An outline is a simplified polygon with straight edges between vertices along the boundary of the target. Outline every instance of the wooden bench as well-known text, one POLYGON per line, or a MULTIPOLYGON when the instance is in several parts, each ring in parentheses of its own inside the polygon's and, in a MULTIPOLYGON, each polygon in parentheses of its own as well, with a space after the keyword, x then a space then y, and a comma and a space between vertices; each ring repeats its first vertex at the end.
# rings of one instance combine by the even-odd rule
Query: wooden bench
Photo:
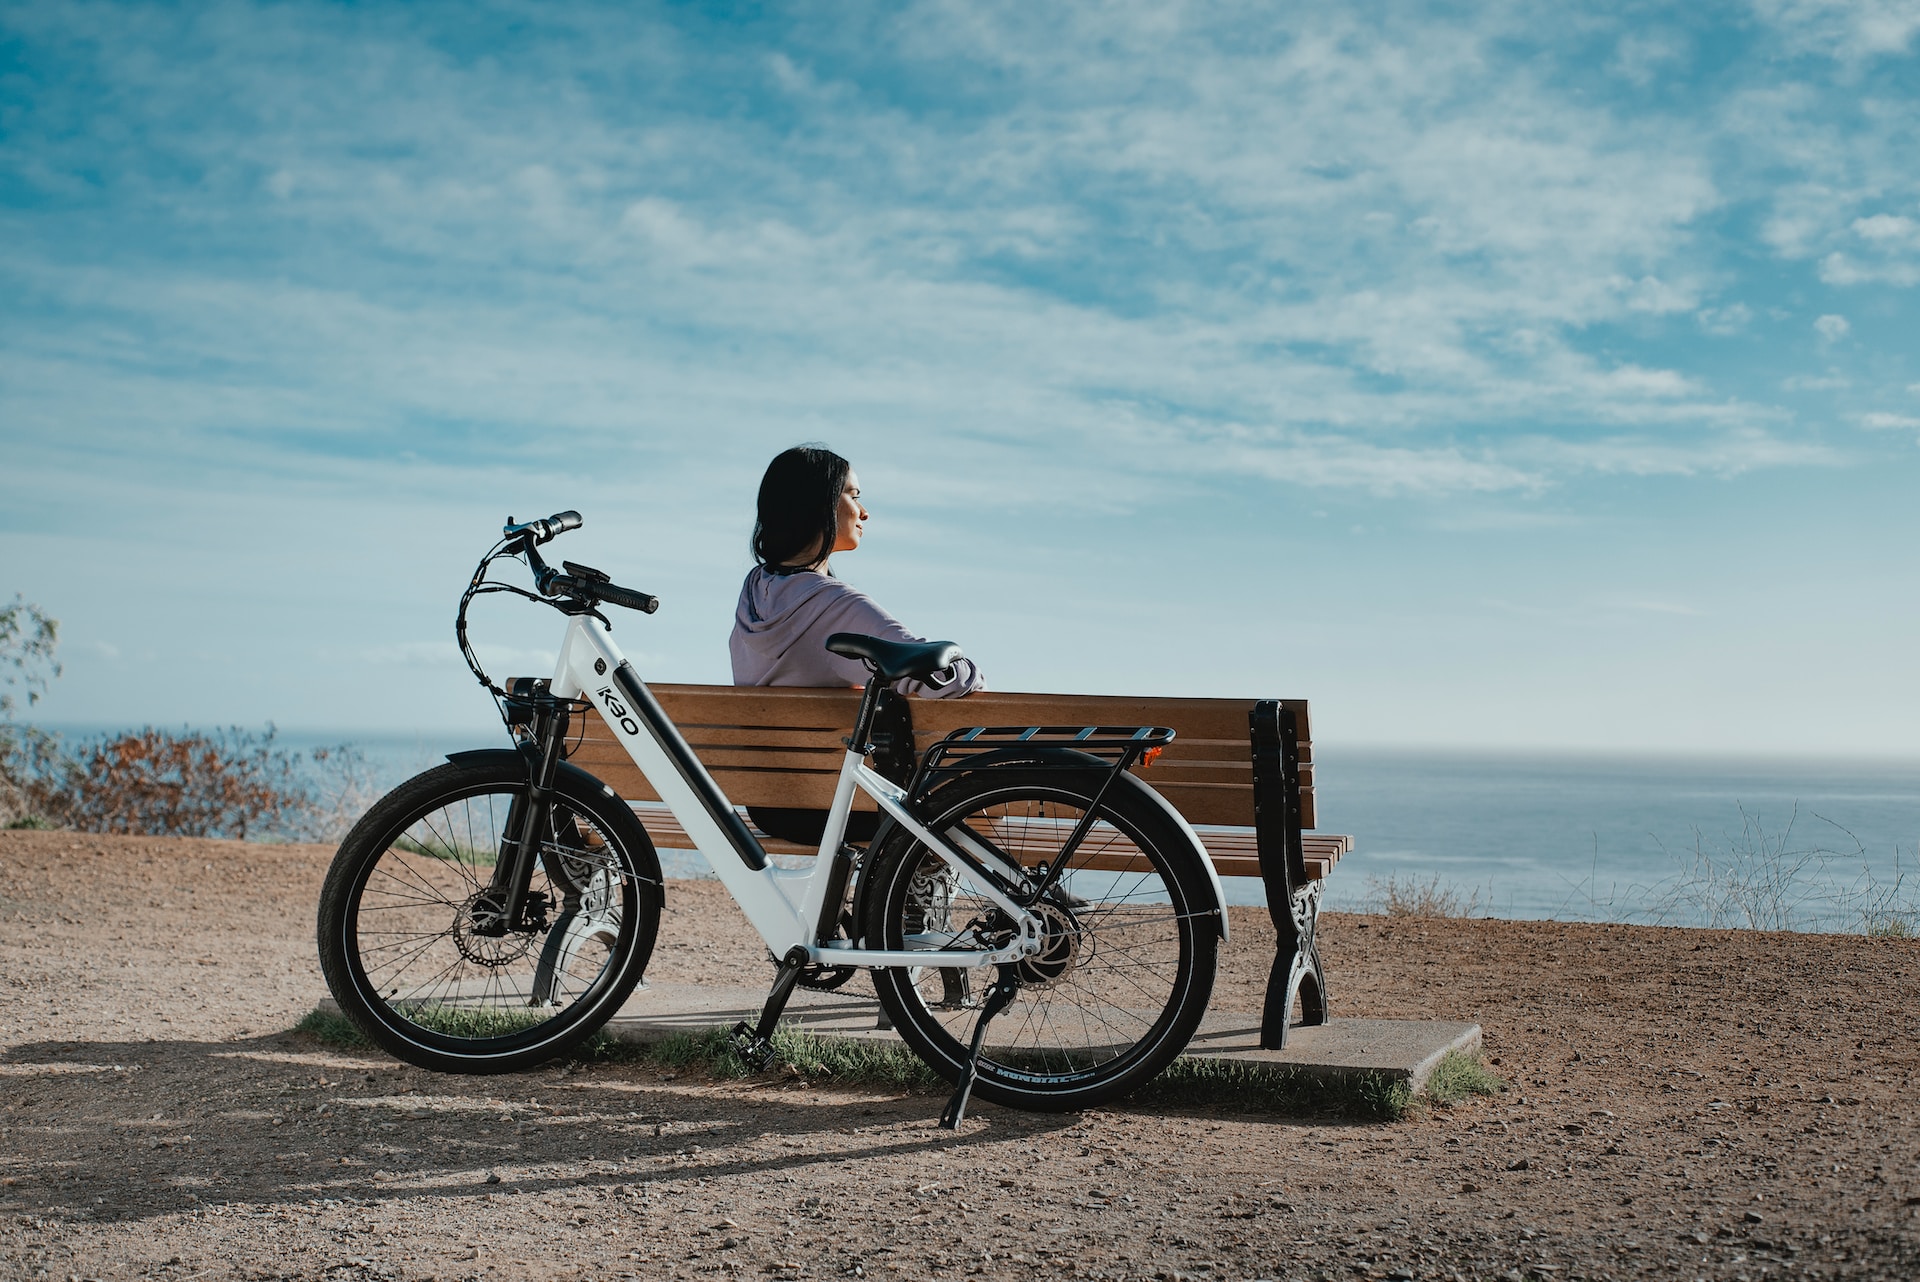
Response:
MULTIPOLYGON (((1314 935, 1323 879, 1352 844, 1349 837, 1309 834, 1316 821, 1311 750, 1305 701, 1164 698, 992 692, 955 700, 893 699, 875 737, 879 757, 906 763, 953 730, 971 726, 1076 725, 1156 725, 1172 727, 1177 737, 1142 777, 1193 825, 1220 876, 1261 877, 1279 938, 1262 1023, 1262 1046, 1283 1047, 1296 999, 1305 1025, 1326 1022, 1326 985, 1314 935)), ((731 801, 742 806, 827 810, 860 698, 858 690, 661 684, 649 687, 731 801)), ((693 849, 689 839, 596 715, 575 718, 577 742, 569 758, 610 785, 633 806, 658 848, 693 849)), ((816 849, 757 834, 771 854, 815 855, 816 849)), ((857 793, 856 808, 872 810, 873 802, 857 793)))

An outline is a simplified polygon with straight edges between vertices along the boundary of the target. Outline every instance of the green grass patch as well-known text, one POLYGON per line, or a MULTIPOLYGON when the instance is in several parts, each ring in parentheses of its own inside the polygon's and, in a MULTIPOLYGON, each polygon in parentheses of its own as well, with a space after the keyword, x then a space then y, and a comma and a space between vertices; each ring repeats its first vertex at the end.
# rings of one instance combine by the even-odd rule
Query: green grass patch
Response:
POLYGON ((55 831, 60 826, 51 820, 37 814, 27 814, 15 818, 6 824, 6 828, 12 830, 55 831))
MULTIPOLYGON (((1183 1057, 1131 1097, 1132 1103, 1206 1108, 1287 1116, 1329 1116, 1359 1120, 1398 1120, 1410 1111, 1414 1098, 1406 1083, 1377 1074, 1335 1079, 1291 1068, 1212 1058, 1183 1057)), ((773 1039, 777 1059, 768 1072, 849 1088, 943 1096, 953 1088, 900 1042, 824 1037, 801 1030, 780 1030, 773 1039)), ((754 1076, 737 1055, 727 1031, 714 1029, 643 1044, 621 1043, 602 1035, 577 1056, 582 1060, 641 1064, 665 1071, 703 1074, 726 1081, 754 1076)))
MULTIPOLYGON (((824 1037, 797 1029, 782 1029, 773 1036, 775 1060, 767 1072, 848 1087, 892 1091, 937 1092, 950 1088, 901 1043, 824 1037)), ((574 1056, 582 1061, 639 1064, 666 1071, 705 1074, 716 1079, 737 1080, 755 1076, 736 1052, 729 1033, 719 1028, 676 1035, 649 1043, 620 1042, 601 1032, 574 1056)))
POLYGON ((348 1018, 336 1013, 316 1009, 301 1019, 293 1031, 307 1034, 326 1045, 341 1049, 361 1051, 377 1049, 348 1018))
MULTIPOLYGON (((545 1016, 530 1012, 437 1006, 406 1012, 417 1025, 446 1035, 470 1038, 484 1038, 508 1035, 542 1022, 545 1016)), ((356 1049, 371 1049, 375 1046, 351 1021, 341 1014, 316 1009, 301 1020, 294 1031, 307 1033, 330 1045, 356 1049)))
POLYGON ((1414 1096, 1406 1082, 1377 1073, 1333 1077, 1292 1067, 1221 1058, 1182 1056, 1129 1099, 1135 1103, 1288 1116, 1325 1116, 1364 1121, 1395 1121, 1405 1116, 1413 1106, 1414 1096))
POLYGON ((869 1041, 824 1037, 798 1030, 777 1032, 773 1040, 780 1063, 791 1067, 804 1078, 890 1091, 947 1092, 951 1086, 899 1041, 869 1041))
POLYGON ((484 1039, 510 1036, 536 1026, 553 1017, 551 1013, 522 1009, 508 1009, 437 1005, 428 1005, 414 1008, 400 1008, 398 1012, 418 1027, 446 1036, 470 1039, 484 1039))
MULTIPOLYGON (((1357 1121, 1391 1122, 1402 1119, 1422 1103, 1404 1081, 1378 1074, 1332 1077, 1290 1067, 1211 1057, 1182 1057, 1129 1098, 1130 1104, 1288 1117, 1328 1117, 1357 1121)), ((846 1088, 940 1096, 952 1088, 900 1042, 825 1037, 798 1029, 783 1029, 774 1035, 775 1061, 764 1077, 790 1077, 846 1088)), ((728 1032, 716 1028, 639 1044, 616 1039, 602 1029, 569 1057, 580 1063, 629 1065, 720 1080, 742 1080, 756 1076, 737 1055, 728 1032)), ((1443 1107, 1504 1089, 1504 1083, 1473 1054, 1454 1052, 1444 1058, 1429 1077, 1424 1098, 1443 1107)), ((358 1051, 375 1049, 352 1023, 340 1015, 315 1010, 295 1029, 333 1047, 358 1051)), ((497 1029, 531 1017, 508 1012, 444 1011, 442 1015, 458 1015, 469 1031, 480 1027, 477 1017, 493 1020, 497 1029)))
POLYGON ((725 1030, 715 1028, 696 1032, 673 1034, 659 1041, 641 1043, 620 1041, 601 1031, 583 1047, 575 1057, 588 1062, 637 1064, 675 1073, 704 1073, 715 1078, 736 1079, 752 1075, 732 1048, 729 1035, 725 1030))
POLYGON ((403 833, 391 843, 394 849, 471 867, 492 867, 497 861, 497 851, 460 842, 443 840, 437 837, 424 841, 403 833))
POLYGON ((1452 1106, 1474 1096, 1491 1096, 1505 1089, 1505 1082, 1485 1066, 1478 1053, 1455 1050, 1445 1055, 1427 1079, 1424 1095, 1434 1103, 1443 1106, 1452 1106))

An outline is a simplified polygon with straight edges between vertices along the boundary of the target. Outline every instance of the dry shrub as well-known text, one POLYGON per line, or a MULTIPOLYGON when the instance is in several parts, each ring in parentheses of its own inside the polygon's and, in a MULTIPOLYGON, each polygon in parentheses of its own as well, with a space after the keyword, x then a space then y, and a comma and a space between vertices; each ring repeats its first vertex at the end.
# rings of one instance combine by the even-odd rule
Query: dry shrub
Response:
POLYGON ((61 668, 54 658, 58 641, 58 621, 50 618, 39 607, 16 595, 13 601, 0 609, 0 720, 10 720, 17 706, 14 689, 23 689, 29 708, 47 691, 49 678, 60 676, 61 668))
POLYGON ((289 835, 305 840, 337 842, 386 791, 379 774, 360 749, 349 744, 314 748, 311 753, 311 765, 302 772, 307 785, 308 804, 301 822, 289 830, 289 835))
POLYGON ((1677 871, 1655 902, 1654 919, 1719 928, 1745 928, 1775 931, 1856 931, 1870 936, 1904 938, 1920 933, 1920 901, 1907 883, 1908 857, 1895 845, 1890 874, 1883 861, 1876 871, 1862 842, 1844 827, 1815 813, 1829 840, 1837 836, 1836 848, 1796 836, 1801 811, 1795 805, 1784 826, 1769 829, 1742 805, 1740 833, 1712 843, 1696 829, 1694 850, 1674 857, 1677 871))
POLYGON ((294 754, 275 748, 271 726, 262 736, 236 728, 213 733, 164 731, 150 728, 95 740, 69 757, 51 737, 42 735, 23 743, 33 751, 11 753, 5 771, 23 798, 27 815, 78 831, 147 835, 239 838, 288 835, 308 825, 314 805, 294 754))
POLYGON ((1442 885, 1437 873, 1425 879, 1409 876, 1403 879, 1396 874, 1383 879, 1373 875, 1368 878, 1369 899, 1379 912, 1389 916, 1458 918, 1471 916, 1481 909, 1480 897, 1477 890, 1464 894, 1458 888, 1442 885))

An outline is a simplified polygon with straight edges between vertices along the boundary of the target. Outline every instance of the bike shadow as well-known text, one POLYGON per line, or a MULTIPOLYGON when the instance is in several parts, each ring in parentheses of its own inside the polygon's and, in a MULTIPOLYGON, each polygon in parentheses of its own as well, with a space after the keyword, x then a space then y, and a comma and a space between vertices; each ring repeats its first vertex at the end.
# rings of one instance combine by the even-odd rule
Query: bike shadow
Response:
POLYGON ((286 1033, 221 1041, 39 1041, 0 1050, 7 1144, 0 1154, 0 1212, 130 1221, 220 1203, 300 1205, 371 1198, 464 1198, 744 1176, 803 1182, 811 1168, 1061 1134, 1079 1124, 1076 1114, 1030 1114, 977 1103, 959 1135, 936 1129, 943 1098, 769 1082, 694 1082, 642 1065, 550 1066, 517 1074, 481 1077, 437 1075, 380 1056, 331 1048, 304 1034, 286 1033))

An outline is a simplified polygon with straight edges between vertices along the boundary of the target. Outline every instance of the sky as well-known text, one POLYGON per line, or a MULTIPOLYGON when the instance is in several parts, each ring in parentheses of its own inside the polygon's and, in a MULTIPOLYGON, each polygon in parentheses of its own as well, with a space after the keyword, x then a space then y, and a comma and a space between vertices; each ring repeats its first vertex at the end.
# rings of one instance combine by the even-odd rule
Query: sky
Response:
MULTIPOLYGON (((794 4, 0 4, 0 601, 19 593, 61 620, 64 672, 33 714, 49 722, 483 733, 493 721, 451 640, 458 591, 504 519, 578 508, 587 524, 554 549, 664 599, 658 615, 616 617, 616 636, 648 680, 721 682, 760 470, 779 448, 820 440, 852 459, 873 516, 864 547, 834 566, 918 633, 961 641, 996 689, 1309 698, 1320 743, 1920 757, 1920 358, 1919 2, 1766 0, 1737 4, 794 4)), ((558 616, 496 597, 475 614, 484 658, 501 675, 549 670, 558 616)))

